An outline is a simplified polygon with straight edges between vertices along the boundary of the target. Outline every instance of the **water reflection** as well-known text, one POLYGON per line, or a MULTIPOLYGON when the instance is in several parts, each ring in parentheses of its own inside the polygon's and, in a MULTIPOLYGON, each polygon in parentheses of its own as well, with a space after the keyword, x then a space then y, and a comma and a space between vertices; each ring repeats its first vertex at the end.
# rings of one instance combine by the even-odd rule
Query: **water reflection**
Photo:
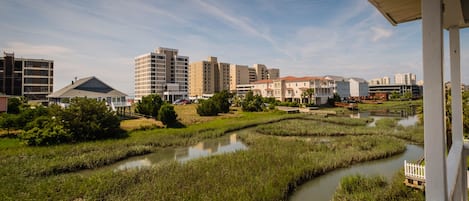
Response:
POLYGON ((417 124, 419 120, 418 115, 416 115, 416 108, 414 107, 408 107, 410 108, 399 110, 384 110, 364 111, 360 111, 356 113, 350 114, 351 119, 352 118, 373 118, 373 122, 370 123, 366 126, 371 127, 375 127, 376 125, 376 121, 385 118, 399 118, 399 120, 397 124, 405 127, 410 126, 417 124))
POLYGON ((205 157, 213 155, 227 153, 247 149, 247 146, 238 138, 237 134, 231 134, 231 135, 223 137, 216 139, 209 140, 201 142, 193 146, 183 148, 167 149, 162 150, 154 153, 142 156, 134 157, 128 159, 117 163, 110 167, 116 171, 121 170, 147 168, 159 163, 164 162, 175 160, 181 162, 185 162, 189 160, 196 159, 201 157, 205 157))

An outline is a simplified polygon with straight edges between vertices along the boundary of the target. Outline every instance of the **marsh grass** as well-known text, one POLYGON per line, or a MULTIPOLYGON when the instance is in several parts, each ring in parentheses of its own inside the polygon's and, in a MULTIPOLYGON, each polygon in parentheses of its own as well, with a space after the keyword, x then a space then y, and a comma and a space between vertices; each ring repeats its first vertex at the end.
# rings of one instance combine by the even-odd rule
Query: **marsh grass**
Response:
POLYGON ((230 118, 217 118, 207 122, 194 124, 184 128, 143 130, 131 132, 127 138, 45 147, 28 147, 20 144, 14 139, 0 139, 0 178, 2 185, 0 196, 6 200, 74 200, 78 199, 91 200, 286 200, 289 194, 300 184, 334 169, 351 165, 359 162, 388 157, 405 151, 404 142, 392 136, 371 132, 364 135, 359 134, 360 129, 366 129, 363 122, 337 118, 318 119, 310 116, 299 114, 290 115, 273 112, 243 113, 230 118), (324 124, 328 128, 322 131, 326 136, 339 130, 345 130, 343 137, 327 137, 323 140, 301 138, 294 136, 289 138, 249 133, 239 133, 240 138, 249 146, 247 150, 190 161, 183 164, 175 162, 162 163, 150 169, 138 171, 108 172, 98 171, 90 176, 72 173, 79 170, 97 168, 133 156, 153 152, 165 147, 192 145, 202 140, 223 136, 228 132, 262 124, 267 128, 272 125, 277 130, 304 129, 314 130, 315 125, 324 124))
POLYGON ((324 118, 312 116, 303 116, 302 118, 287 120, 271 124, 261 125, 256 128, 256 132, 267 135, 284 136, 335 136, 358 135, 380 135, 391 136, 415 143, 419 144, 423 143, 423 129, 421 125, 407 127, 397 126, 398 119, 392 118, 385 118, 377 120, 376 127, 366 127, 367 124, 372 121, 371 118, 357 119, 353 119, 346 117, 334 117, 324 118))
POLYGON ((409 188, 402 184, 402 182, 404 179, 403 171, 399 171, 393 178, 389 183, 385 178, 379 176, 375 176, 367 177, 360 175, 353 175, 342 178, 337 191, 334 196, 333 201, 377 201, 400 200, 421 201, 425 200, 423 192, 409 188))
POLYGON ((365 104, 359 103, 358 106, 359 110, 367 111, 372 110, 390 110, 405 109, 411 107, 417 106, 421 106, 423 103, 423 101, 421 100, 413 100, 411 101, 386 101, 381 104, 365 104))
POLYGON ((22 200, 46 198, 52 200, 73 200, 79 198, 87 200, 286 200, 287 196, 300 184, 317 176, 340 167, 344 167, 363 161, 387 157, 405 150, 404 144, 395 138, 378 136, 348 136, 332 139, 327 143, 310 142, 303 140, 286 139, 270 136, 243 133, 239 136, 251 147, 247 150, 190 161, 184 164, 173 162, 159 165, 149 169, 138 171, 108 172, 101 172, 88 177, 75 174, 64 174, 53 176, 27 178, 28 184, 22 186, 25 190, 8 191, 9 187, 0 190, 5 199, 13 198, 22 200))
POLYGON ((121 121, 120 124, 121 129, 122 129, 128 132, 138 130, 148 130, 156 128, 161 128, 165 126, 161 123, 162 122, 154 119, 148 118, 140 118, 136 119, 130 119, 121 121))

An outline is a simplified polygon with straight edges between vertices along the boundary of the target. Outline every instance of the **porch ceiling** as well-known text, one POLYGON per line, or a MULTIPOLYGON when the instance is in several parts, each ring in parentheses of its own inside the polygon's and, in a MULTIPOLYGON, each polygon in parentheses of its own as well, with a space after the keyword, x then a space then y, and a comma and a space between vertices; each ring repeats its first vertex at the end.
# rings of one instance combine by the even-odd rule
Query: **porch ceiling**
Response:
MULTIPOLYGON (((395 26, 398 24, 416 20, 421 19, 421 0, 369 0, 369 2, 377 8, 381 13, 391 24, 395 26)), ((465 0, 444 0, 444 28, 448 29, 455 26, 461 28, 469 27, 469 1, 465 0)))

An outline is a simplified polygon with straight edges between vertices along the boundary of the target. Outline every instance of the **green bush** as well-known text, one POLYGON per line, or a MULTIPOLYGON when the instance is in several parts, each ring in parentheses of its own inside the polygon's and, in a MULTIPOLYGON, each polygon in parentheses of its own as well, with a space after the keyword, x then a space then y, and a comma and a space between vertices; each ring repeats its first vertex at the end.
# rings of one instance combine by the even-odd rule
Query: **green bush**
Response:
POLYGON ((16 116, 29 121, 24 128, 25 130, 20 137, 29 145, 49 145, 63 143, 101 139, 115 137, 121 134, 120 121, 116 114, 107 107, 104 102, 97 101, 96 99, 80 98, 71 99, 69 107, 63 109, 59 107, 51 107, 49 111, 41 109, 30 110, 26 110, 16 116), (29 113, 32 117, 27 117, 29 113))
POLYGON ((40 145, 38 146, 47 145, 51 145, 63 143, 68 142, 72 139, 72 136, 68 130, 56 120, 47 120, 44 118, 37 118, 34 124, 41 124, 36 127, 34 127, 22 133, 20 136, 25 142, 26 144, 31 145, 40 145))
POLYGON ((71 100, 70 105, 61 112, 60 111, 59 117, 62 121, 63 124, 66 129, 70 130, 74 141, 83 141, 101 139, 114 137, 121 133, 120 126, 120 121, 116 114, 101 101, 97 101, 96 99, 80 98, 75 98, 71 100))
POLYGON ((215 94, 214 95, 212 98, 209 98, 216 104, 219 113, 227 113, 229 112, 230 104, 231 106, 230 99, 232 98, 232 94, 227 91, 228 90, 224 90, 220 92, 215 94))
POLYGON ((153 117, 156 118, 158 117, 158 112, 163 104, 163 101, 159 95, 155 94, 149 94, 151 95, 141 97, 143 98, 142 99, 141 101, 140 99, 136 105, 136 112, 144 115, 148 115, 153 117))
POLYGON ((241 105, 243 111, 254 112, 256 112, 263 111, 265 107, 263 100, 261 96, 257 95, 254 96, 252 91, 249 91, 246 95, 241 105))
POLYGON ((201 116, 215 116, 217 115, 219 111, 216 104, 213 100, 209 99, 208 100, 204 100, 198 105, 197 109, 197 113, 201 116))
POLYGON ((173 106, 169 104, 164 104, 160 109, 158 113, 158 119, 165 125, 174 125, 177 121, 177 115, 175 111, 173 106))

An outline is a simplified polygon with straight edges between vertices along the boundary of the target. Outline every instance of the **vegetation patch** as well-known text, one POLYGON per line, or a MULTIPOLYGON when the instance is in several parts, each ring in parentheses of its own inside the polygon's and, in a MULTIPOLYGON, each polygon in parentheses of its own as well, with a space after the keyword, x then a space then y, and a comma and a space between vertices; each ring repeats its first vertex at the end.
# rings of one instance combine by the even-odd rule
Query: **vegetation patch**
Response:
POLYGON ((367 177, 359 175, 355 175, 344 177, 341 181, 337 191, 336 192, 333 199, 335 201, 379 201, 400 200, 421 201, 425 200, 423 191, 416 190, 409 188, 402 184, 403 179, 404 181, 404 176, 402 171, 401 171, 395 175, 391 182, 389 182, 384 178, 380 176, 375 176, 367 177))
POLYGON ((252 134, 241 134, 242 139, 251 147, 247 150, 191 161, 183 164, 175 162, 164 164, 143 171, 103 172, 87 177, 74 174, 63 174, 55 176, 41 177, 21 177, 27 184, 10 184, 5 188, 0 189, 1 193, 7 199, 18 199, 22 200, 33 199, 72 200, 80 198, 87 200, 286 200, 287 196, 300 184, 317 176, 337 168, 344 167, 363 161, 387 157, 405 150, 405 145, 400 141, 392 137, 372 136, 349 136, 331 139, 328 143, 320 143, 298 139, 288 139, 252 134), (21 190, 16 186, 25 187, 21 190))

